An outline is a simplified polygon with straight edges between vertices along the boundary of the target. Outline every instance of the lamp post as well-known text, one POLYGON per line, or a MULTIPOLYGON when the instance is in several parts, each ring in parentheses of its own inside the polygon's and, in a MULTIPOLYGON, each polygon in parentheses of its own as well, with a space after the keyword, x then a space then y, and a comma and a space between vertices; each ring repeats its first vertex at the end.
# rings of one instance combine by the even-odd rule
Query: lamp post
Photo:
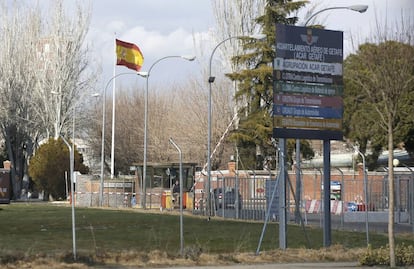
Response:
POLYGON ((359 154, 361 156, 363 163, 363 178, 364 186, 365 206, 365 217, 366 235, 366 239, 367 247, 369 244, 369 233, 368 214, 368 205, 369 201, 368 196, 368 185, 366 172, 366 168, 365 157, 363 153, 359 150, 358 146, 354 146, 354 155, 356 158, 359 154))
POLYGON ((211 170, 211 133, 212 125, 211 127, 212 109, 212 84, 215 80, 215 78, 212 74, 212 60, 215 53, 218 47, 227 41, 231 39, 237 39, 245 37, 249 37, 255 39, 260 40, 265 38, 265 35, 259 34, 258 35, 246 36, 231 36, 223 40, 216 45, 213 50, 210 56, 209 63, 209 76, 208 81, 209 85, 208 104, 208 129, 207 152, 207 193, 208 191, 207 198, 207 213, 209 218, 211 214, 210 210, 211 206, 210 202, 211 196, 210 198, 211 170))
POLYGON ((60 136, 64 142, 67 146, 70 154, 70 175, 71 181, 70 179, 71 185, 70 191, 71 193, 71 209, 72 215, 71 213, 72 225, 72 237, 73 253, 73 257, 76 262, 77 259, 76 252, 76 225, 75 218, 74 197, 74 154, 73 147, 74 141, 71 146, 63 136, 60 136))
POLYGON ((60 92, 54 91, 52 89, 51 94, 55 95, 58 100, 59 98, 57 109, 57 117, 55 135, 55 140, 60 136, 68 148, 70 156, 70 173, 69 171, 70 177, 70 193, 71 201, 72 233, 73 255, 75 262, 77 258, 76 255, 76 236, 75 217, 75 213, 74 202, 75 204, 74 195, 74 143, 75 143, 74 139, 75 117, 75 106, 73 106, 73 115, 72 130, 72 134, 73 138, 72 145, 69 144, 66 139, 62 136, 58 130, 60 122, 61 98, 60 92))
POLYGON ((72 145, 70 145, 66 139, 62 136, 58 130, 60 123, 61 97, 60 92, 54 91, 52 89, 51 93, 57 97, 59 105, 57 107, 57 117, 55 135, 55 140, 60 136, 68 148, 70 157, 69 161, 70 163, 70 187, 71 207, 72 229, 72 234, 73 256, 75 262, 77 258, 76 253, 76 237, 75 216, 75 210, 74 206, 75 202, 74 197, 74 148, 75 140, 74 136, 75 124, 75 106, 73 106, 73 110, 72 133, 72 145))
POLYGON ((304 24, 304 26, 308 26, 307 25, 310 21, 313 18, 320 13, 328 10, 341 9, 345 9, 358 12, 360 13, 364 13, 368 8, 368 6, 366 5, 353 5, 351 6, 335 7, 331 7, 320 10, 310 16, 304 24))
MULTIPOLYGON (((75 104, 73 105, 72 112, 73 113, 72 118, 72 144, 70 145, 68 141, 63 137, 65 136, 60 135, 58 130, 60 118, 61 101, 61 97, 60 92, 51 91, 52 94, 57 96, 58 100, 59 98, 58 115, 56 125, 56 129, 55 138, 57 139, 56 135, 59 134, 59 135, 67 146, 69 151, 70 157, 70 193, 71 201, 72 231, 73 257, 75 261, 77 260, 76 249, 76 240, 75 207, 74 191, 75 175, 75 162, 74 158, 75 148, 75 115, 76 117, 75 110, 75 104)), ((95 93, 91 97, 96 97, 100 95, 95 93)))
POLYGON ((177 150, 179 154, 179 186, 180 184, 179 193, 179 197, 180 217, 180 255, 183 255, 184 244, 183 227, 183 181, 182 156, 182 152, 180 148, 174 141, 171 137, 169 141, 177 150))
POLYGON ((104 145, 105 135, 105 123, 106 115, 105 117, 106 111, 106 91, 111 82, 116 78, 123 75, 137 75, 144 76, 138 72, 136 73, 126 72, 128 73, 121 73, 116 75, 109 79, 104 89, 102 104, 103 102, 102 115, 102 127, 101 136, 102 134, 101 141, 101 161, 100 182, 100 186, 99 201, 101 208, 103 205, 103 200, 104 180, 104 170, 105 152, 104 154, 105 149, 104 145))
POLYGON ((159 59, 154 62, 150 67, 147 72, 139 72, 137 73, 146 78, 146 83, 144 101, 144 148, 143 165, 142 188, 141 202, 140 202, 142 207, 146 209, 146 177, 147 155, 147 144, 148 122, 148 102, 149 82, 149 78, 152 70, 155 65, 161 61, 170 58, 180 58, 189 61, 193 61, 197 57, 193 56, 184 55, 182 56, 166 56, 159 59))

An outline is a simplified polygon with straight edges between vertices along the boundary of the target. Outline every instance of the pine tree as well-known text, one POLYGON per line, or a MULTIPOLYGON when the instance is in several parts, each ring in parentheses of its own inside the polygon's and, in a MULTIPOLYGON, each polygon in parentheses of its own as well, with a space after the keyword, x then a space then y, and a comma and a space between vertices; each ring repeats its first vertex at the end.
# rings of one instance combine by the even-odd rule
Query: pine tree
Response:
POLYGON ((231 79, 239 82, 237 91, 235 97, 239 104, 245 104, 239 109, 240 121, 237 129, 232 132, 230 139, 236 142, 239 149, 239 155, 246 169, 263 169, 263 162, 265 157, 274 154, 274 148, 271 141, 272 131, 273 128, 271 115, 273 100, 273 70, 272 63, 275 56, 275 28, 277 23, 293 25, 297 22, 298 18, 292 15, 307 3, 306 1, 276 0, 269 0, 266 4, 264 15, 257 18, 257 23, 261 25, 263 34, 267 36, 265 41, 253 40, 249 38, 243 39, 243 46, 245 54, 234 57, 233 61, 237 64, 245 66, 245 69, 228 75, 231 79))

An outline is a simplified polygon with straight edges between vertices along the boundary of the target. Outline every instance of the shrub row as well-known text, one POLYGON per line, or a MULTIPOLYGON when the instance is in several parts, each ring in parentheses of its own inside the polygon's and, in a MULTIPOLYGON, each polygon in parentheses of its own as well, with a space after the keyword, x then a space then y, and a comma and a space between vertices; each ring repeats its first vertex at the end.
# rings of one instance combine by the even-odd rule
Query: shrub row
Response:
MULTIPOLYGON (((370 246, 368 247, 366 252, 360 257, 359 261, 361 265, 366 265, 370 266, 379 265, 385 265, 390 266, 390 252, 388 244, 387 246, 376 249, 374 249, 370 246)), ((414 246, 410 245, 400 244, 402 245, 396 245, 395 250, 395 257, 397 266, 407 266, 414 265, 414 246)))

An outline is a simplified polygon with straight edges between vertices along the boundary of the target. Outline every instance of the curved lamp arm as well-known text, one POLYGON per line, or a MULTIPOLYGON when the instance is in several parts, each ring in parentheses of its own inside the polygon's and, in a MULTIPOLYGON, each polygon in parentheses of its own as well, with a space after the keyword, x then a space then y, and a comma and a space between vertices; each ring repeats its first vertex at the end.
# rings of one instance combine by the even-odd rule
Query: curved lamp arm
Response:
POLYGON ((313 18, 317 15, 323 12, 328 10, 339 9, 347 9, 353 11, 359 12, 360 13, 364 13, 368 8, 368 6, 366 5, 351 5, 353 6, 335 7, 331 7, 323 9, 311 15, 304 24, 304 26, 308 26, 307 25, 310 21, 313 18))

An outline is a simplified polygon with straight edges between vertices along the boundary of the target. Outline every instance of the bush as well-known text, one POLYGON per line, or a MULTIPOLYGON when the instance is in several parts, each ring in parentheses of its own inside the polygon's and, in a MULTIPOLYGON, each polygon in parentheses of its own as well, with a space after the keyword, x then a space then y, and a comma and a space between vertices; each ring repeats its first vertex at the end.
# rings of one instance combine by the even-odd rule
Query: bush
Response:
MULTIPOLYGON (((359 261, 361 265, 373 266, 376 265, 385 265, 390 266, 389 247, 388 245, 377 249, 373 249, 370 245, 364 254, 360 257, 359 261)), ((401 244, 396 246, 395 252, 396 264, 398 266, 407 266, 414 265, 414 246, 410 245, 401 244)))
MULTIPOLYGON (((67 146, 61 138, 57 139, 50 138, 47 143, 42 144, 36 151, 35 155, 30 159, 29 168, 29 174, 35 184, 37 189, 42 190, 51 195, 56 199, 65 198, 66 190, 65 172, 70 171, 70 159, 69 150, 67 146)), ((83 163, 83 157, 77 150, 75 146, 74 159, 74 167, 75 171, 78 171, 83 174, 88 172, 88 168, 83 163)))

